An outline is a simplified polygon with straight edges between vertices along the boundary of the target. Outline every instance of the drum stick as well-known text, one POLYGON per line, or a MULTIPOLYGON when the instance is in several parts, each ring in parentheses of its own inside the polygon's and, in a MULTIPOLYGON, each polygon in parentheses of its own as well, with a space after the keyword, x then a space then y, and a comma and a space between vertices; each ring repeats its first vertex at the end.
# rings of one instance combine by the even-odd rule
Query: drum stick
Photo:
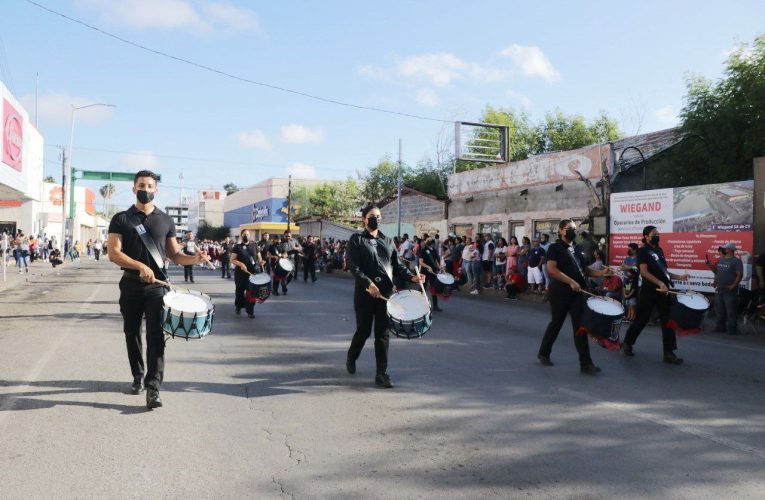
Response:
MULTIPOLYGON (((419 282, 420 287, 427 303, 430 309, 431 305, 429 299, 425 291, 424 286, 422 282, 418 280, 419 282)), ((415 266, 416 271, 416 275, 420 278, 419 266, 415 266)))
POLYGON ((158 283, 163 285, 171 289, 173 289, 177 290, 178 288, 168 282, 162 280, 156 279, 155 278, 155 283, 158 283))
POLYGON ((599 296, 586 290, 582 289, 581 288, 580 292, 587 295, 594 297, 599 297, 599 296))

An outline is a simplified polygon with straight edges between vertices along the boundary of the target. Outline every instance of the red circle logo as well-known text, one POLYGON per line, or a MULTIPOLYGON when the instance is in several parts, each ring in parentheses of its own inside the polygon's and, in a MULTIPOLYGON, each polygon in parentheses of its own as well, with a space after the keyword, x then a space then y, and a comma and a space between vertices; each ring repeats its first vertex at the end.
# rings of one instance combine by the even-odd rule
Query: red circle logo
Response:
POLYGON ((21 160, 23 148, 22 131, 21 119, 16 113, 9 113, 7 117, 4 129, 5 129, 4 141, 5 143, 5 150, 12 161, 17 162, 21 160))

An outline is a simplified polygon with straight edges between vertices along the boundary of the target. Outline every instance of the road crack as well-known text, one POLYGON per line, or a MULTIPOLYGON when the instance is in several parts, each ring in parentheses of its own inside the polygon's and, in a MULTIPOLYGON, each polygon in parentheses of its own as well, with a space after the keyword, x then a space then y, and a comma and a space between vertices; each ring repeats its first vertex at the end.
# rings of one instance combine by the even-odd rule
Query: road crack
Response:
POLYGON ((277 480, 275 476, 272 476, 272 481, 275 485, 279 487, 280 492, 280 496, 283 498, 287 498, 288 497, 294 500, 294 495, 286 490, 284 486, 281 482, 277 480))

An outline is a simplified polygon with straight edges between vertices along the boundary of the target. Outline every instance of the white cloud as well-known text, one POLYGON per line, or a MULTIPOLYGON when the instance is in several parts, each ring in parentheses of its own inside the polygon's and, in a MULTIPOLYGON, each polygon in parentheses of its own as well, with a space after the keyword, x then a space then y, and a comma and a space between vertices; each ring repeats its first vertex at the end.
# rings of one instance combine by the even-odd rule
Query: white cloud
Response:
POLYGON ((272 145, 264 133, 260 130, 256 130, 252 131, 244 131, 240 132, 235 136, 240 146, 245 149, 259 149, 267 151, 271 151, 272 145))
POLYGON ((289 174, 297 178, 308 179, 313 179, 317 178, 317 173, 315 167, 304 163, 296 162, 289 166, 287 170, 289 174))
POLYGON ((553 82, 560 79, 560 74, 554 67, 550 61, 540 48, 535 46, 523 46, 514 44, 500 51, 501 56, 508 57, 516 68, 522 75, 530 77, 539 77, 549 82, 553 82))
POLYGON ((455 54, 447 52, 413 55, 397 59, 393 67, 385 68, 369 64, 360 67, 359 72, 362 76, 385 81, 394 81, 405 79, 423 82, 438 87, 445 87, 457 81, 468 81, 482 83, 490 83, 504 81, 517 74, 527 77, 543 79, 550 82, 560 80, 560 74, 538 46, 522 46, 515 44, 490 57, 486 62, 464 60, 455 54))
POLYGON ((506 95, 519 103, 521 107, 526 108, 530 108, 532 103, 529 97, 522 93, 510 89, 506 91, 506 95))
POLYGON ((198 6, 188 0, 78 0, 77 4, 81 7, 98 12, 101 18, 108 23, 143 29, 180 29, 196 33, 208 33, 216 28, 242 30, 259 29, 259 19, 253 12, 225 2, 205 2, 198 6))
POLYGON ((416 98, 419 103, 425 106, 430 107, 437 107, 440 103, 439 99, 437 95, 432 89, 428 88, 423 88, 417 93, 416 98))
POLYGON ((124 156, 119 159, 119 164, 132 170, 138 170, 145 169, 154 170, 160 167, 160 160, 153 151, 139 150, 124 156))
POLYGON ((655 111, 655 116, 662 126, 666 126, 668 127, 677 125, 679 122, 679 111, 675 106, 671 105, 667 105, 655 111))
POLYGON ((281 131, 280 138, 282 142, 292 144, 319 144, 324 142, 325 136, 323 129, 319 128, 313 129, 297 124, 290 124, 281 127, 281 131))
POLYGON ((233 29, 242 31, 251 30, 260 30, 260 22, 258 17, 254 12, 226 3, 208 3, 202 9, 208 16, 222 25, 233 29))
MULTIPOLYGON (((65 91, 49 92, 39 96, 39 119, 40 127, 47 126, 69 126, 71 120, 72 106, 78 107, 100 102, 100 99, 72 95, 65 91)), ((113 114, 113 107, 95 106, 76 111, 76 124, 83 124, 97 125, 111 118, 113 114)), ((35 97, 32 93, 20 97, 21 104, 27 109, 31 116, 34 116, 35 97)))

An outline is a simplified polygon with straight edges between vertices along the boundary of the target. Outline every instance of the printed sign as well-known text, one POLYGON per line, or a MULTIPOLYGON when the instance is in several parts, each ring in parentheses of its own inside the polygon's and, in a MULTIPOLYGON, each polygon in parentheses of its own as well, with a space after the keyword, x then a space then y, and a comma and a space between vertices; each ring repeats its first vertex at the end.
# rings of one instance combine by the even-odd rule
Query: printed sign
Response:
POLYGON ((23 135, 23 121, 22 117, 8 101, 4 99, 3 104, 3 125, 2 132, 3 150, 2 161, 11 167, 20 172, 22 171, 23 135))
MULTIPOLYGON (((739 182, 624 193, 613 193, 611 197, 610 251, 611 265, 621 265, 626 255, 627 245, 633 242, 641 244, 643 226, 655 225, 661 234, 661 245, 671 271, 680 274, 688 272, 691 276, 690 289, 702 292, 715 292, 713 287, 714 273, 710 268, 719 258, 718 248, 730 242, 736 245, 736 254, 744 263, 743 285, 749 286, 752 271, 753 237, 753 181, 739 182)), ((682 290, 687 286, 680 282, 675 285, 682 290)))

